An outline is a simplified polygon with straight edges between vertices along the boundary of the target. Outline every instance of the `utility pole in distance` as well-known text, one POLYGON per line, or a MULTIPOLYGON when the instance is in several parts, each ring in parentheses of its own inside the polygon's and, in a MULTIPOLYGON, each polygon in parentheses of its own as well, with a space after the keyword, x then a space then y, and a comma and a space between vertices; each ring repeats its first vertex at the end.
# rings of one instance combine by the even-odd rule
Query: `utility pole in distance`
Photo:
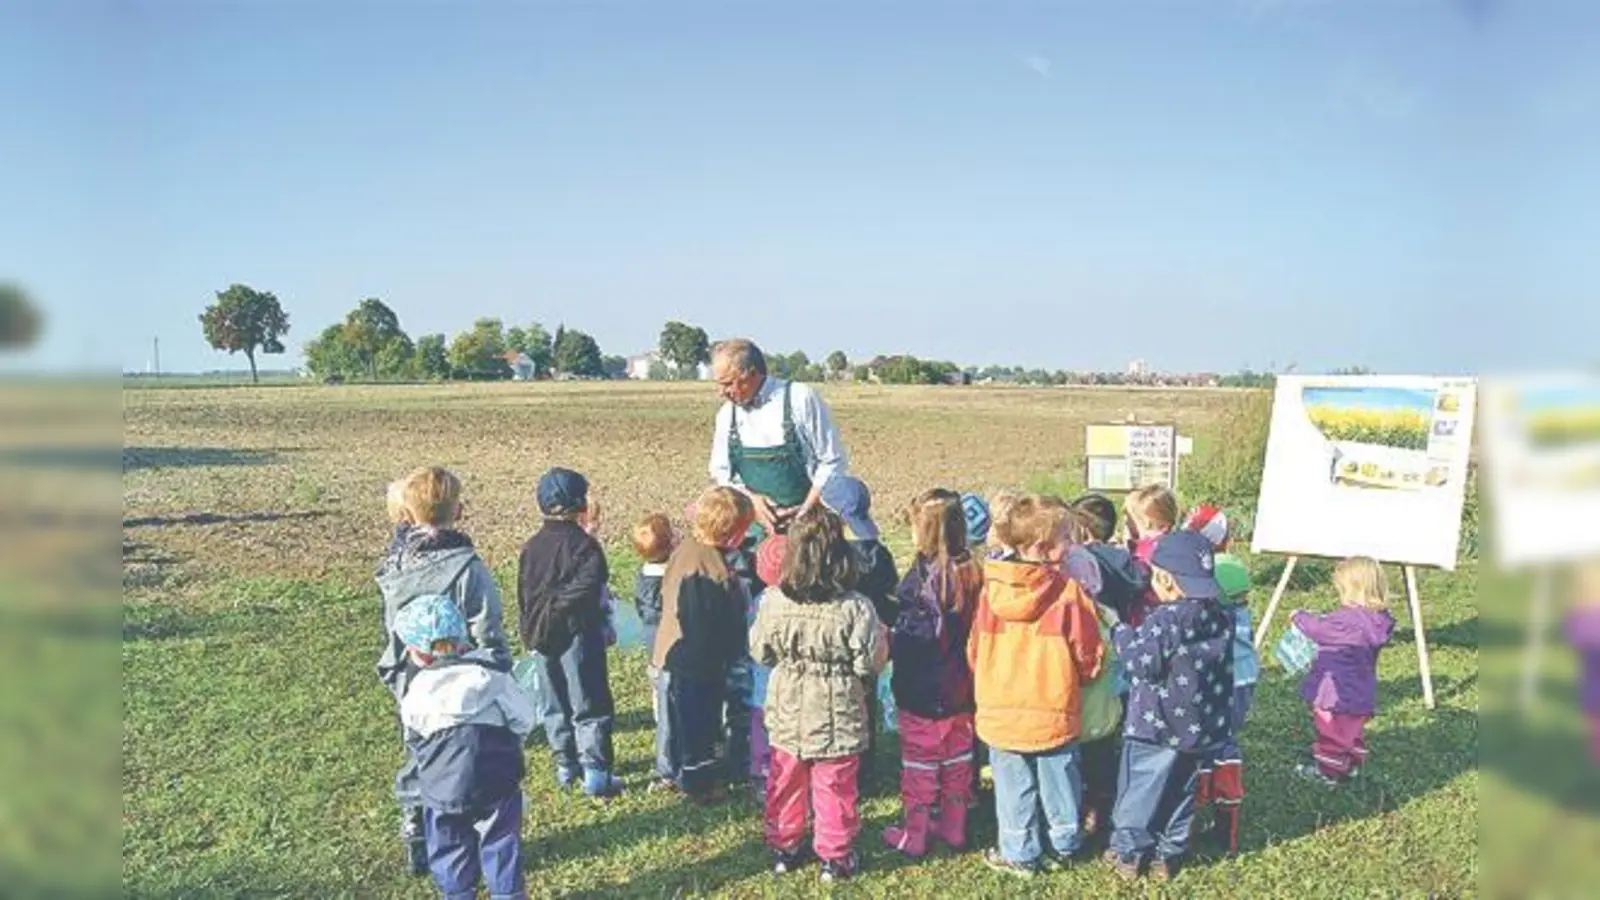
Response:
POLYGON ((152 374, 158 377, 161 373, 159 342, 159 337, 157 335, 153 340, 152 374))

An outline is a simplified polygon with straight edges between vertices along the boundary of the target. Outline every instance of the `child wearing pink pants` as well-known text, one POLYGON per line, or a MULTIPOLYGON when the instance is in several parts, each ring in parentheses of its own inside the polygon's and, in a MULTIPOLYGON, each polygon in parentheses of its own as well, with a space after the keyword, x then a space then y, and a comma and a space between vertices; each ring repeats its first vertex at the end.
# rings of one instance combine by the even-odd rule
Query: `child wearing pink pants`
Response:
POLYGON ((858 779, 861 755, 869 747, 867 679, 881 670, 887 659, 887 637, 868 598, 854 591, 855 555, 845 540, 840 518, 819 506, 799 516, 790 527, 779 583, 764 592, 749 637, 750 655, 756 663, 770 667, 764 718, 771 750, 771 767, 766 799, 765 834, 779 874, 792 871, 806 862, 805 837, 808 813, 815 815, 813 848, 821 860, 823 882, 847 880, 857 872, 860 860, 852 846, 860 828, 858 779))
POLYGON ((983 585, 982 572, 969 553, 961 496, 945 489, 931 489, 914 499, 908 512, 917 556, 897 591, 898 612, 891 635, 892 679, 901 742, 903 823, 884 830, 886 844, 912 858, 926 854, 930 837, 956 850, 966 846, 966 823, 972 793, 975 749, 973 677, 965 650, 983 585))

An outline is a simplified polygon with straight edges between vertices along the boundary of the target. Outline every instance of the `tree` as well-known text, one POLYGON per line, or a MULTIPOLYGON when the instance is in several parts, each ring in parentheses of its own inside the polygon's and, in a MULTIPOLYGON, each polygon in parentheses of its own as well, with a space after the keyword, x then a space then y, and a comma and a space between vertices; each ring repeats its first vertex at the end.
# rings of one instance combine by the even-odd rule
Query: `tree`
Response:
POLYGON ((566 330, 562 327, 558 327, 558 337, 553 348, 553 360, 555 370, 573 375, 596 377, 603 376, 604 371, 600 349, 592 337, 578 330, 566 330))
POLYGON ((652 360, 648 367, 647 376, 648 380, 655 381, 660 381, 671 380, 673 376, 672 370, 663 362, 659 360, 652 360))
POLYGON ((35 343, 41 331, 41 314, 26 292, 18 284, 0 283, 0 351, 23 349, 35 343))
MULTIPOLYGON (((375 381, 379 377, 378 357, 381 351, 399 338, 405 338, 397 316, 392 309, 377 298, 368 298, 361 301, 357 308, 347 315, 344 325, 344 339, 357 353, 365 365, 366 374, 375 381)), ((405 343, 409 354, 410 342, 406 337, 405 343)))
POLYGON ((857 365, 854 370, 854 380, 859 383, 866 383, 870 381, 873 373, 870 367, 866 365, 857 365))
POLYGON ((829 354, 826 360, 826 368, 831 378, 838 379, 851 367, 848 358, 843 351, 835 350, 829 354))
POLYGON ((710 346, 707 334, 703 329, 675 321, 668 321, 659 337, 658 348, 661 357, 675 368, 680 377, 691 377, 697 366, 710 361, 710 346))
POLYGON ((414 343, 403 332, 391 338, 381 346, 375 355, 373 369, 380 377, 397 380, 408 381, 418 377, 417 362, 414 343))
POLYGON ((548 375, 552 369, 552 337, 541 324, 536 322, 525 329, 513 327, 506 332, 506 344, 508 349, 524 353, 535 366, 535 375, 548 375))
POLYGON ((208 345, 229 353, 244 352, 249 362, 253 383, 259 383, 255 353, 282 354, 285 348, 280 339, 289 331, 290 323, 277 298, 271 292, 260 292, 243 284, 236 284, 216 293, 216 301, 205 309, 199 317, 208 345))
POLYGON ((364 372, 367 366, 358 353, 346 338, 345 325, 333 324, 324 329, 317 337, 306 343, 303 349, 307 369, 317 377, 325 379, 333 377, 346 378, 364 372))
POLYGON ((602 357, 602 367, 606 378, 614 380, 627 379, 627 358, 620 356, 609 355, 602 357))
POLYGON ((457 335, 449 348, 449 359, 454 374, 459 377, 475 380, 499 380, 511 378, 511 368, 503 357, 506 350, 503 323, 495 318, 478 319, 471 330, 457 335))
POLYGON ((436 380, 448 379, 452 371, 447 351, 445 335, 439 334, 430 334, 422 337, 416 342, 414 359, 417 371, 421 377, 436 380))

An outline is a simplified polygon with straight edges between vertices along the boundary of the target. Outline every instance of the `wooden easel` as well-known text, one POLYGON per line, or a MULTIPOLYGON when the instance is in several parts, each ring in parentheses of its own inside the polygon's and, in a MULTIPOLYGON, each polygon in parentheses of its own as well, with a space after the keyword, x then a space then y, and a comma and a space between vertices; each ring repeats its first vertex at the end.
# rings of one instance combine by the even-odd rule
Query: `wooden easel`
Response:
MULTIPOLYGON (((1423 620, 1417 588, 1415 569, 1412 565, 1403 565, 1408 602, 1414 634, 1425 704, 1428 709, 1435 709, 1435 701, 1431 679, 1431 673, 1423 620)), ((1261 647, 1299 558, 1296 554, 1287 557, 1286 564, 1255 634, 1253 643, 1257 650, 1261 647)))

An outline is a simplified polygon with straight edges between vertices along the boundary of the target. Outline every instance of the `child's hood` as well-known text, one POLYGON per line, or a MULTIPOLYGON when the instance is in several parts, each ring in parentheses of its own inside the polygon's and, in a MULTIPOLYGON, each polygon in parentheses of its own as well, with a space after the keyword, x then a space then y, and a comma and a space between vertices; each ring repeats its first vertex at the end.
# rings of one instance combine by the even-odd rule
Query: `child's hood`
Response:
POLYGON ((376 579, 385 598, 404 599, 424 593, 444 593, 456 580, 462 570, 476 554, 474 548, 468 543, 464 545, 409 548, 392 559, 376 579))
POLYGON ((448 728, 479 722, 503 722, 503 718, 496 709, 497 704, 514 686, 508 676, 489 667, 487 654, 477 651, 458 658, 438 662, 421 670, 414 678, 408 689, 407 696, 417 695, 418 699, 407 705, 412 715, 408 725, 425 737, 448 728))
POLYGON ((1126 548, 1108 543, 1095 543, 1085 545, 1085 549, 1100 563, 1103 581, 1107 583, 1118 582, 1129 589, 1142 590, 1148 587, 1147 577, 1140 568, 1133 555, 1126 548))
POLYGON ((995 616, 1003 621, 1024 622, 1037 621, 1051 605, 1062 598, 1069 582, 1056 567, 1036 563, 990 560, 985 567, 986 583, 985 588, 988 606, 995 616))
POLYGON ((1384 610, 1373 610, 1356 607, 1341 607, 1324 617, 1323 624, 1325 639, 1318 642, 1333 645, 1370 646, 1375 647, 1383 646, 1389 642, 1396 624, 1390 613, 1384 610))

